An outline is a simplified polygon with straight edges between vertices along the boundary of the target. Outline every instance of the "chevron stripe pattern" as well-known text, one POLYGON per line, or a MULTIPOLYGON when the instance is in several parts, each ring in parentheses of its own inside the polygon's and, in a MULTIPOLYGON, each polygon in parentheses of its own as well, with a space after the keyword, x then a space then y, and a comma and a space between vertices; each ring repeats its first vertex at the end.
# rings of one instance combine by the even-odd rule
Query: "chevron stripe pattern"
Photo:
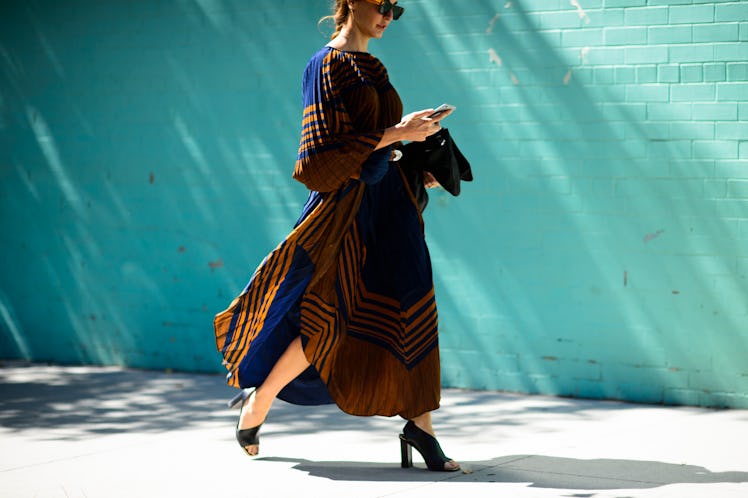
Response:
POLYGON ((307 295, 302 305, 302 325, 301 332, 306 338, 312 360, 324 380, 326 371, 326 358, 339 343, 342 333, 360 339, 387 350, 408 369, 418 364, 420 360, 437 346, 438 318, 433 286, 425 295, 409 306, 391 297, 369 291, 366 286, 360 270, 365 266, 366 251, 359 236, 358 227, 354 225, 343 241, 339 260, 335 292, 328 300, 318 294, 307 295))

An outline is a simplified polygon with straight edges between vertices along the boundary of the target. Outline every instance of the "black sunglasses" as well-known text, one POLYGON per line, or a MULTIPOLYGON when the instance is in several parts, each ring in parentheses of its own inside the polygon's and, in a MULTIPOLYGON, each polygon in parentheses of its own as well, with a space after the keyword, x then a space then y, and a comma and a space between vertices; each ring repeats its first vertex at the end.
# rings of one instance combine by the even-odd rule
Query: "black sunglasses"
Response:
POLYGON ((385 15, 392 10, 393 16, 393 20, 399 19, 404 12, 405 9, 402 7, 394 4, 389 0, 384 0, 380 2, 376 0, 366 0, 370 3, 379 4, 378 12, 383 15, 385 15))

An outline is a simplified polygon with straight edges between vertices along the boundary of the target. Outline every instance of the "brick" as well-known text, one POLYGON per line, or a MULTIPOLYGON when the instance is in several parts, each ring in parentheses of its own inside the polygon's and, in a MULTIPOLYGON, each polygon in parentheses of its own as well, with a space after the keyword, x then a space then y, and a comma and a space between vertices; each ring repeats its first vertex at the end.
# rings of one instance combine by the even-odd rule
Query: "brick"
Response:
POLYGON ((748 43, 716 43, 714 46, 714 61, 731 61, 740 62, 748 60, 748 43))
POLYGON ((740 392, 734 393, 730 393, 724 392, 720 393, 706 392, 701 392, 700 397, 699 406, 702 406, 712 408, 732 408, 741 409, 748 408, 748 396, 740 392))
POLYGON ((739 40, 742 41, 748 41, 748 22, 746 23, 740 23, 739 32, 739 40))
MULTIPOLYGON (((491 367, 496 370, 503 372, 511 372, 520 370, 517 354, 511 354, 493 353, 491 356, 491 367)), ((481 330, 490 330, 492 329, 481 328, 481 330)), ((502 330, 497 327, 492 330, 502 330)))
POLYGON ((563 30, 561 34, 561 44, 565 47, 574 47, 597 46, 601 45, 603 40, 603 30, 599 28, 581 28, 583 29, 569 30, 563 30))
POLYGON ((704 83, 700 84, 685 84, 673 85, 671 86, 670 97, 671 101, 675 102, 684 101, 713 101, 715 98, 715 84, 711 83, 704 83))
POLYGON ((647 0, 605 0, 605 8, 622 7, 634 7, 643 6, 647 4, 647 0))
POLYGON ((595 67, 594 70, 594 80, 596 84, 610 84, 615 81, 614 76, 614 71, 612 67, 595 67))
POLYGON ((649 103, 647 106, 647 120, 662 120, 666 121, 677 120, 689 120, 692 116, 692 108, 691 104, 671 103, 665 104, 649 103))
POLYGON ((697 121, 737 120, 738 116, 738 107, 736 103, 694 103, 692 109, 692 118, 697 121))
POLYGON ((704 42, 739 41, 739 25, 736 23, 731 23, 727 24, 713 24, 697 25, 693 26, 693 42, 704 42))
MULTIPOLYGON (((713 274, 715 297, 719 301, 722 313, 727 316, 740 317, 744 320, 748 318, 748 302, 744 298, 744 287, 745 281, 736 279, 735 274, 737 267, 737 261, 731 258, 727 259, 722 255, 723 264, 723 268, 721 272, 713 274)), ((738 257, 748 257, 748 247, 742 245, 728 252, 734 254, 738 257)), ((748 200, 744 199, 728 199, 721 202, 734 202, 748 204, 748 200)), ((745 375, 743 380, 748 382, 748 375, 745 375)), ((739 235, 739 233, 732 232, 730 235, 739 235)), ((744 392, 748 393, 748 389, 743 389, 744 392)))
POLYGON ((724 22, 743 21, 748 19, 748 4, 744 0, 739 2, 720 5, 715 5, 714 20, 718 22, 724 22))
POLYGON ((636 134, 645 137, 649 140, 666 140, 670 138, 670 126, 668 123, 656 122, 639 123, 639 129, 636 130, 636 134))
POLYGON ((748 102, 743 103, 743 102, 739 103, 738 104, 738 119, 742 121, 748 121, 748 102))
POLYGON ((638 66, 636 69, 636 78, 637 82, 642 84, 647 83, 655 83, 658 81, 657 74, 657 66, 652 65, 650 66, 638 66))
MULTIPOLYGON (((500 372, 496 374, 490 385, 483 388, 484 389, 494 389, 503 390, 511 392, 519 392, 532 393, 537 392, 527 374, 521 373, 500 372)), ((471 373, 471 377, 476 376, 471 373)), ((473 384, 472 378, 470 383, 473 384)))
POLYGON ((726 65, 723 63, 712 63, 708 64, 704 64, 703 71, 703 75, 704 81, 711 82, 722 81, 726 81, 726 65))
POLYGON ((720 139, 725 139, 748 140, 748 122, 734 122, 730 123, 717 123, 716 132, 716 136, 720 139))
POLYGON ((602 113, 602 118, 609 122, 623 122, 628 125, 632 122, 642 121, 646 119, 647 107, 650 104, 636 103, 612 103, 608 102, 601 105, 602 113))
MULTIPOLYGON (((593 68, 589 67, 575 67, 571 72, 571 79, 568 81, 574 81, 578 83, 591 84, 595 81, 593 77, 594 73, 593 68)), ((554 78, 558 78, 557 77, 561 73, 554 74, 554 78)), ((566 73, 564 73, 564 78, 560 79, 565 82, 566 73)))
POLYGON ((613 386, 610 386, 599 381, 578 380, 575 384, 575 387, 572 395, 587 399, 610 399, 614 397, 615 393, 613 386))
POLYGON ((664 386, 655 381, 654 378, 645 383, 639 384, 635 384, 628 382, 623 382, 616 384, 616 398, 623 400, 637 400, 640 402, 656 404, 662 403, 664 394, 664 386))
MULTIPOLYGON (((559 2, 555 0, 548 1, 540 0, 526 0, 522 2, 522 9, 529 12, 532 11, 543 11, 554 10, 554 11, 559 9, 559 2)), ((482 9, 479 9, 479 13, 482 13, 482 9)))
POLYGON ((732 100, 741 101, 745 101, 748 94, 748 82, 734 83, 727 82, 729 83, 717 83, 717 99, 720 101, 732 100))
POLYGON ((669 24, 696 23, 706 23, 714 21, 714 5, 689 5, 687 6, 673 6, 669 8, 669 24))
POLYGON ((624 23, 628 26, 651 25, 662 25, 668 23, 668 7, 654 7, 632 8, 625 9, 624 14, 624 23))
POLYGON ((693 389, 719 392, 726 391, 728 386, 738 392, 744 393, 748 391, 748 377, 742 377, 735 375, 731 375, 723 370, 719 371, 698 371, 689 373, 689 387, 693 389))
POLYGON ((660 46, 651 46, 647 47, 630 47, 625 49, 625 60, 626 64, 657 63, 665 63, 669 61, 668 47, 660 46))
POLYGON ((636 193, 629 193, 633 197, 638 195, 643 196, 651 195, 651 192, 656 192, 658 197, 671 199, 684 198, 701 197, 703 192, 703 187, 704 181, 700 179, 696 180, 672 179, 650 179, 642 182, 640 186, 636 188, 636 193))
POLYGON ((713 44, 684 44, 682 45, 675 45, 668 47, 668 62, 673 63, 700 62, 713 62, 715 49, 713 44))
POLYGON ((674 405, 679 406, 683 405, 690 406, 699 406, 701 403, 701 391, 690 389, 676 389, 666 388, 664 392, 663 404, 668 405, 674 405))
POLYGON ((673 159, 674 151, 685 151, 679 154, 685 158, 690 158, 690 153, 687 152, 692 145, 691 140, 669 140, 667 141, 652 141, 647 144, 647 157, 651 159, 656 158, 669 159, 673 159))
POLYGON ((637 45, 646 44, 647 40, 647 27, 623 27, 621 28, 609 28, 604 30, 604 39, 606 45, 637 45))
POLYGON ((643 85, 626 85, 626 102, 666 102, 669 98, 669 90, 668 85, 656 84, 647 84, 643 85))
POLYGON ((683 83, 688 83, 701 82, 703 79, 703 69, 701 64, 685 64, 680 66, 680 78, 683 83))
POLYGON ((739 147, 739 153, 738 157, 741 159, 748 159, 748 141, 743 141, 745 142, 740 142, 739 147))
POLYGON ((713 124, 709 123, 687 122, 675 122, 670 124, 670 136, 675 139, 713 139, 715 135, 715 128, 713 124))
POLYGON ((727 77, 727 81, 748 81, 748 63, 744 62, 738 62, 734 63, 727 63, 726 67, 727 77))
POLYGON ((607 9, 588 11, 589 27, 598 27, 609 28, 615 26, 624 26, 624 9, 615 9, 605 8, 607 9))
POLYGON ((733 180, 728 182, 727 189, 729 198, 733 198, 748 199, 748 181, 743 181, 733 180))
POLYGON ((519 104, 514 104, 510 105, 502 105, 492 106, 486 110, 484 106, 484 109, 487 113, 486 117, 500 116, 501 120, 504 122, 526 121, 531 119, 531 113, 528 111, 527 106, 519 104))
POLYGON ((648 42, 651 44, 665 44, 686 43, 690 43, 693 41, 692 36, 692 26, 653 26, 648 28, 648 42))
MULTIPOLYGON (((732 274, 732 261, 726 260, 720 249, 710 251, 710 254, 697 254, 695 253, 684 255, 683 259, 695 267, 699 268, 699 272, 704 275, 717 276, 732 274)), ((702 284, 698 280, 694 280, 693 285, 690 290, 698 291, 702 284)), ((741 205, 742 201, 732 201, 716 200, 716 204, 731 202, 741 205)))
POLYGON ((713 140, 711 141, 694 141, 692 145, 692 153, 694 158, 721 159, 738 159, 738 144, 736 141, 722 140, 713 140))
POLYGON ((573 180, 572 185, 573 193, 583 196, 590 197, 608 197, 612 196, 614 192, 613 187, 613 181, 609 178, 602 179, 582 178, 577 178, 573 180))
POLYGON ((609 382, 620 383, 627 382, 637 384, 645 384, 650 382, 661 374, 663 368, 658 368, 642 367, 631 365, 604 363, 602 365, 602 377, 604 381, 609 382))
POLYGON ((569 376, 575 380, 598 381, 601 379, 601 367, 599 364, 582 361, 578 361, 560 360, 560 365, 564 370, 565 375, 569 376))
MULTIPOLYGON (((600 380, 600 365, 584 361, 574 360, 568 360, 552 355, 548 356, 540 357, 526 356, 528 357, 520 357, 520 365, 518 370, 526 374, 535 375, 549 374, 554 376, 572 378, 570 379, 600 380)), ((551 351, 556 354, 559 351, 558 344, 553 344, 551 351)))
POLYGON ((726 197, 727 183, 723 180, 706 180, 704 183, 704 198, 713 198, 717 199, 726 197))
POLYGON ((535 36, 540 35, 545 42, 551 46, 556 47, 561 47, 561 36, 562 30, 543 30, 534 32, 535 36))
POLYGON ((733 161, 715 161, 715 176, 718 177, 744 179, 748 179, 748 160, 737 160, 733 161))
POLYGON ((676 83, 680 81, 680 71, 678 65, 673 64, 671 65, 661 65, 657 66, 657 81, 662 82, 672 82, 676 83))
POLYGON ((557 12, 545 12, 538 16, 540 25, 541 28, 546 29, 583 28, 583 22, 579 17, 576 11, 559 11, 557 12))
POLYGON ((615 79, 616 83, 632 83, 636 82, 636 73, 635 68, 631 67, 616 67, 614 71, 615 79))
MULTIPOLYGON (((670 176, 677 177, 714 177, 714 161, 699 159, 701 160, 689 160, 673 160, 669 161, 670 171, 669 169, 670 176)), ((724 185, 726 192, 726 182, 724 185)))
MULTIPOLYGON (((620 141, 616 141, 616 146, 620 146, 621 150, 626 150, 627 154, 632 158, 640 158, 646 156, 646 145, 640 139, 632 140, 627 139, 620 141)), ((590 157, 599 157, 610 158, 611 143, 601 142, 597 143, 590 143, 586 146, 591 148, 594 154, 590 157)))
POLYGON ((587 64, 596 65, 616 65, 625 63, 625 49, 616 47, 596 47, 586 53, 585 59, 587 64))

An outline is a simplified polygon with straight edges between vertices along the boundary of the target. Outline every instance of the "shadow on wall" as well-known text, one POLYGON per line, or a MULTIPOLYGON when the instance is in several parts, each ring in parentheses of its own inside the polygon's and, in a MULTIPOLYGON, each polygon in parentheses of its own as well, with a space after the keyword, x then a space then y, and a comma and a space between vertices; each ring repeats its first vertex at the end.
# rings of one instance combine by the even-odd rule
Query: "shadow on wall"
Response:
MULTIPOLYGON (((429 82, 403 99, 425 103, 449 101, 460 109, 445 122, 472 163, 476 178, 456 200, 444 194, 429 205, 426 215, 439 296, 445 381, 448 385, 658 402, 665 401, 665 389, 672 389, 668 402, 678 402, 677 388, 687 386, 687 370, 707 372, 714 377, 712 390, 734 389, 743 370, 740 351, 748 351, 746 336, 739 334, 747 310, 730 296, 748 295, 748 281, 735 279, 715 293, 716 281, 725 284, 742 253, 727 223, 692 172, 713 170, 713 157, 692 157, 691 141, 664 137, 647 119, 646 100, 626 100, 638 90, 594 81, 592 67, 607 64, 605 47, 560 48, 558 30, 542 31, 520 2, 508 2, 502 7, 483 5, 464 10, 464 19, 417 11, 424 33, 408 39, 414 47, 401 57, 429 82), (714 371, 713 358, 720 358, 719 371, 714 371)), ((578 7, 582 30, 593 15, 578 7)))
POLYGON ((322 41, 309 11, 301 2, 257 8, 244 2, 155 1, 149 2, 4 2, 0 30, 0 96, 2 242, 5 257, 0 265, 0 357, 215 371, 222 369, 212 339, 212 317, 240 291, 261 259, 291 227, 305 199, 305 189, 290 178, 298 142, 301 111, 300 76, 307 59, 322 41), (305 42, 289 44, 276 31, 291 23, 305 42))

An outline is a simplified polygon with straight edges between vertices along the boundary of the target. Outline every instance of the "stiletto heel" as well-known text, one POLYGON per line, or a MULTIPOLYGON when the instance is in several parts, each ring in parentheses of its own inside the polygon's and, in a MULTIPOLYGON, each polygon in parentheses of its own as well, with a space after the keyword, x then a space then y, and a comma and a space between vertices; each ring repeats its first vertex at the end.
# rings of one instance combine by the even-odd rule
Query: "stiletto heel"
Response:
POLYGON ((412 467, 412 448, 407 442, 402 434, 400 434, 401 460, 401 468, 408 468, 412 467))
POLYGON ((438 442, 434 437, 417 427, 413 421, 408 421, 399 437, 401 441, 401 467, 406 468, 412 466, 412 454, 411 447, 414 447, 422 456, 429 470, 434 471, 456 471, 461 469, 458 465, 456 468, 445 468, 445 463, 449 462, 452 460, 445 456, 438 442))
POLYGON ((239 404, 241 405, 240 410, 240 414, 237 423, 235 436, 239 444, 246 453, 251 456, 255 456, 246 449, 246 446, 253 445, 259 445, 259 431, 262 425, 262 423, 255 427, 244 429, 239 429, 244 402, 254 393, 255 389, 243 389, 233 398, 228 402, 228 406, 232 408, 239 404))
POLYGON ((237 406, 240 402, 244 402, 252 393, 255 389, 241 389, 227 404, 228 408, 233 408, 237 406))

